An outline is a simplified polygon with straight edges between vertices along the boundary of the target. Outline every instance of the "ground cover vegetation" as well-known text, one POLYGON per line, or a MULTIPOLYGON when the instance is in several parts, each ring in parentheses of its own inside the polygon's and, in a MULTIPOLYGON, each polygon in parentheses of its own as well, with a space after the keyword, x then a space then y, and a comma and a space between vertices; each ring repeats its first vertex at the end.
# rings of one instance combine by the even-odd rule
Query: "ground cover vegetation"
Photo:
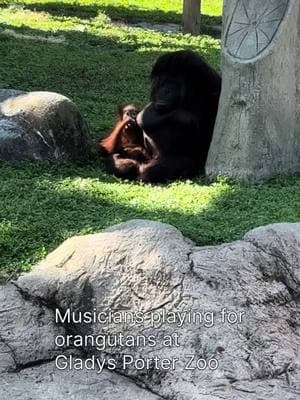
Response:
MULTIPOLYGON (((25 163, 17 166, 0 163, 0 279, 5 280, 31 267, 65 239, 74 235, 96 232, 110 225, 134 218, 146 218, 173 224, 199 245, 215 244, 238 239, 249 229, 266 223, 300 220, 300 177, 279 177, 262 185, 243 185, 229 182, 222 178, 212 184, 200 177, 192 181, 175 182, 163 185, 148 185, 123 181, 106 174, 100 161, 96 156, 84 164, 25 163)), ((149 76, 151 67, 158 56, 167 51, 186 49, 197 51, 214 67, 220 68, 220 40, 204 34, 198 37, 193 37, 179 33, 165 33, 139 28, 128 27, 126 23, 145 21, 150 23, 181 22, 181 1, 143 0, 116 0, 112 1, 88 0, 26 0, 13 2, 2 0, 0 4, 0 87, 27 90, 47 90, 61 93, 73 99, 88 122, 94 142, 111 128, 117 105, 126 102, 145 104, 149 95, 149 76)), ((203 20, 207 26, 221 22, 221 0, 203 1, 203 20)))

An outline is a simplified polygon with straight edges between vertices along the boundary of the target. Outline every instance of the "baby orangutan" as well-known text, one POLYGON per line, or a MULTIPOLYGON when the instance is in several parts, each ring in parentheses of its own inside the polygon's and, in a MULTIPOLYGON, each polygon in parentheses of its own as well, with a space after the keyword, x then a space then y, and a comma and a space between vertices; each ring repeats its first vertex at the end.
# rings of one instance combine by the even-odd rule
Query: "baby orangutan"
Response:
POLYGON ((104 139, 101 139, 98 144, 99 153, 106 158, 106 163, 108 170, 118 177, 133 179, 137 179, 140 164, 148 161, 149 157, 144 146, 144 138, 142 129, 136 124, 136 117, 141 110, 134 105, 130 104, 131 105, 120 106, 118 110, 118 117, 113 128, 104 139))

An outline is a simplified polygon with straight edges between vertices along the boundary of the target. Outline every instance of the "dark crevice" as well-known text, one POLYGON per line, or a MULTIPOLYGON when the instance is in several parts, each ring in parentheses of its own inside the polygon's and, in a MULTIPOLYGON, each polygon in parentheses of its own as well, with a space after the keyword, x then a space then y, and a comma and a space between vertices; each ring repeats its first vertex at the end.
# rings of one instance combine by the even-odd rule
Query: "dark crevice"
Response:
MULTIPOLYGON (((62 314, 63 309, 58 306, 55 302, 49 302, 42 298, 38 296, 34 296, 30 294, 25 290, 18 286, 16 281, 13 282, 13 284, 24 299, 25 301, 29 301, 33 304, 37 304, 42 305, 55 312, 57 308, 62 314)), ((155 391, 144 382, 138 379, 139 378, 134 378, 124 373, 123 374, 120 370, 108 371, 124 377, 125 377, 131 381, 137 386, 143 389, 148 391, 163 400, 176 400, 175 398, 167 397, 163 397, 155 391)), ((43 360, 38 360, 26 363, 27 364, 20 365, 14 360, 17 368, 16 372, 32 367, 42 365, 54 361, 56 357, 52 357, 54 358, 43 360)), ((66 335, 73 335, 78 332, 72 324, 64 323, 58 323, 56 324, 64 328, 66 335)), ((79 351, 81 359, 88 358, 92 353, 82 347, 77 347, 76 345, 76 350, 79 351)), ((9 346, 8 346, 11 351, 13 352, 9 346)), ((109 370, 104 367, 107 371, 109 370)))
POLYGON ((9 355, 10 354, 14 362, 16 369, 18 365, 16 358, 17 359, 15 352, 15 350, 8 344, 4 338, 0 336, 0 342, 4 344, 9 350, 10 351, 9 355))
MULTIPOLYGON (((253 245, 258 251, 263 253, 269 257, 271 257, 276 260, 281 264, 284 269, 284 274, 278 268, 274 272, 274 278, 278 280, 285 285, 292 298, 292 299, 296 301, 300 299, 300 293, 297 293, 289 284, 286 278, 288 276, 293 282, 295 287, 299 286, 299 283, 293 273, 285 266, 288 264, 292 270, 292 266, 286 258, 279 254, 276 254, 259 245, 257 242, 250 240, 244 239, 244 241, 249 243, 253 245)), ((265 271, 260 271, 263 273, 265 271)))
POLYGON ((55 359, 55 357, 47 359, 31 361, 27 363, 20 365, 21 364, 17 364, 17 366, 16 370, 11 373, 17 373, 23 370, 34 367, 39 366, 46 364, 48 364, 54 361, 55 359))

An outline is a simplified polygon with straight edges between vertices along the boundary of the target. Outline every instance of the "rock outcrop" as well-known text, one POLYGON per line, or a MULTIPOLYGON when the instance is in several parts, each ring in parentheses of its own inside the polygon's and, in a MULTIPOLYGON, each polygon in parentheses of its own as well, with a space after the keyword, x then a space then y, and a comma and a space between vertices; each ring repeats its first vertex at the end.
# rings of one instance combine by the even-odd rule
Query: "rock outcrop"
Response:
POLYGON ((95 399, 103 389, 103 399, 142 399, 211 400, 228 399, 232 400, 283 399, 295 400, 300 393, 299 325, 300 263, 300 223, 271 225, 255 229, 247 233, 242 240, 217 246, 197 247, 172 226, 149 221, 134 220, 108 229, 98 234, 74 237, 66 241, 30 272, 11 284, 1 287, 0 340, 0 397, 7 400, 27 391, 35 399, 65 399, 67 393, 77 393, 74 399, 95 399), (21 374, 10 373, 21 369, 21 374))
POLYGON ((0 92, 0 160, 11 161, 16 162, 26 160, 78 160, 86 158, 90 153, 91 149, 88 129, 78 109, 73 102, 64 96, 56 93, 46 92, 24 92, 2 89, 0 92))

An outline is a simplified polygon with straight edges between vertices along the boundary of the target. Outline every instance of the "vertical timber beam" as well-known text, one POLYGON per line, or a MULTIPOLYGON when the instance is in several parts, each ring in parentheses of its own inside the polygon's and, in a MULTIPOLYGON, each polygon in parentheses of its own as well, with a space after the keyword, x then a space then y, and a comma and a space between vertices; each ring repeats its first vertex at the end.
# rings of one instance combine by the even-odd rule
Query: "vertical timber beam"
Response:
POLYGON ((201 0, 184 0, 183 7, 183 32, 185 33, 189 33, 193 35, 198 35, 200 34, 200 30, 201 12, 200 13, 201 5, 201 0))
POLYGON ((214 133, 206 165, 206 175, 213 180, 220 174, 236 180, 252 182, 261 181, 278 174, 300 173, 300 0, 225 0, 223 14, 222 55, 222 90, 214 133))

